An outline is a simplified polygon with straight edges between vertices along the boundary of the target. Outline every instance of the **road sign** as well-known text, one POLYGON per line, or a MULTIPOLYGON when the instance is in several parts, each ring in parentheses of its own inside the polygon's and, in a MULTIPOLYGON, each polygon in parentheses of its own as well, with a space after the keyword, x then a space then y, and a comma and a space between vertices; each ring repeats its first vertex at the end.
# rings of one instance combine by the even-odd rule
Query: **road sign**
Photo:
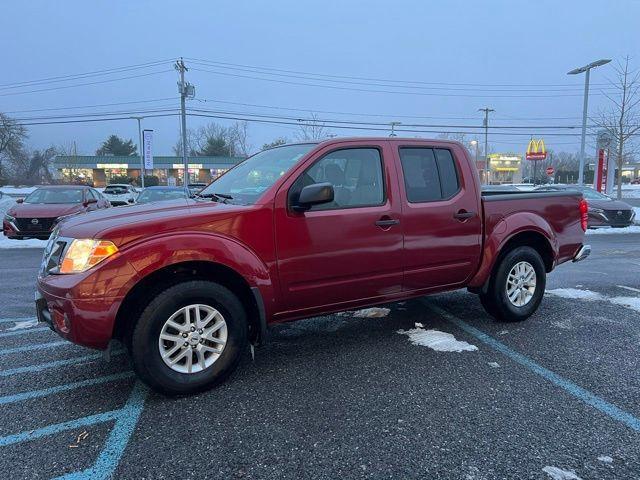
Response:
POLYGON ((552 166, 546 168, 546 174, 549 176, 553 175, 555 170, 553 169, 555 168, 551 167, 552 166))
POLYGON ((529 143, 527 149, 525 158, 528 160, 534 160, 532 161, 541 160, 546 160, 547 156, 545 145, 543 139, 534 139, 532 138, 529 143))
POLYGON ((143 150, 144 166, 145 170, 153 170, 154 167, 153 162, 152 144, 153 140, 153 130, 143 130, 143 150))

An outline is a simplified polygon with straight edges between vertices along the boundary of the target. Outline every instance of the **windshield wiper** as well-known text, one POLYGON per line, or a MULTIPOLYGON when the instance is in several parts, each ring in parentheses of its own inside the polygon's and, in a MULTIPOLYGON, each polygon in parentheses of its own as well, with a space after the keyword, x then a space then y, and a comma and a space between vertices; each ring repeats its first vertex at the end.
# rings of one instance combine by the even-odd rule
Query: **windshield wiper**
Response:
POLYGON ((215 201, 221 201, 221 203, 228 203, 228 200, 232 200, 234 198, 230 195, 221 193, 207 193, 203 194, 198 194, 196 195, 202 198, 211 198, 215 201))

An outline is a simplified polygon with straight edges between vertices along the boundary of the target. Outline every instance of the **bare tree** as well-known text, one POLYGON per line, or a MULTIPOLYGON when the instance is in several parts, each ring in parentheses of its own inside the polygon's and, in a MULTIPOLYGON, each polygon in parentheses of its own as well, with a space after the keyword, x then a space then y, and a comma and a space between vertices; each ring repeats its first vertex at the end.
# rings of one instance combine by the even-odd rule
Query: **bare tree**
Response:
POLYGON ((3 159, 10 159, 21 151, 24 145, 24 141, 27 137, 27 131, 25 127, 21 125, 11 118, 0 112, 0 181, 6 176, 2 169, 2 163, 3 159))
POLYGON ((283 145, 284 145, 289 142, 288 141, 286 137, 279 137, 268 143, 263 144, 262 149, 263 150, 264 150, 276 147, 283 145))
MULTIPOLYGON (((187 152, 189 156, 248 156, 251 146, 248 140, 248 130, 246 122, 237 122, 228 127, 213 122, 195 129, 187 129, 187 152)), ((172 149, 177 156, 182 156, 182 144, 181 137, 172 149)))
POLYGON ((325 139, 331 136, 330 132, 326 127, 325 123, 319 120, 316 114, 311 113, 310 118, 306 119, 299 119, 300 124, 298 132, 295 135, 299 141, 318 140, 325 139))
POLYGON ((626 158, 630 157, 637 144, 637 137, 640 133, 640 72, 630 70, 630 59, 628 55, 623 61, 618 61, 615 67, 616 79, 608 81, 615 93, 610 94, 603 91, 603 93, 612 104, 609 109, 601 112, 594 122, 598 128, 606 130, 612 138, 616 148, 615 157, 618 173, 617 198, 622 199, 622 169, 626 158))

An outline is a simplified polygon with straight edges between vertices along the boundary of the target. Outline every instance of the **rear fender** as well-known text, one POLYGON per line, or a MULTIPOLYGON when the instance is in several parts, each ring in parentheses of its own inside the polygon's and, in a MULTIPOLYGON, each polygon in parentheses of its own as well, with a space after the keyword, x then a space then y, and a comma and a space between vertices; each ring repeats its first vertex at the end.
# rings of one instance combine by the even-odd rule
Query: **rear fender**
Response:
POLYGON ((558 255, 558 244, 556 235, 547 221, 541 216, 531 212, 516 212, 498 220, 493 227, 487 225, 487 231, 484 246, 482 260, 478 271, 469 283, 468 288, 475 289, 486 287, 492 271, 506 244, 518 234, 529 232, 536 233, 545 238, 551 250, 553 259, 552 268, 558 255))

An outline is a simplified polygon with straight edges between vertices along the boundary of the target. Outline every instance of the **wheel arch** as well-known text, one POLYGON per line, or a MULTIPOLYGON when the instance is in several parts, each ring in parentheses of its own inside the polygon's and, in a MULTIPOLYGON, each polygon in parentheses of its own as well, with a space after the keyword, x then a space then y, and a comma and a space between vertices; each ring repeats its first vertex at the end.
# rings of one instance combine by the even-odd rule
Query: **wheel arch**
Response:
POLYGON ((266 322, 264 306, 260 290, 256 287, 251 287, 242 275, 230 267, 221 263, 205 260, 188 260, 167 265, 152 272, 142 278, 127 292, 118 309, 114 324, 113 337, 123 341, 128 339, 143 309, 153 297, 173 285, 192 280, 203 280, 212 281, 227 288, 238 297, 246 312, 249 331, 249 339, 254 344, 265 342, 266 322))

